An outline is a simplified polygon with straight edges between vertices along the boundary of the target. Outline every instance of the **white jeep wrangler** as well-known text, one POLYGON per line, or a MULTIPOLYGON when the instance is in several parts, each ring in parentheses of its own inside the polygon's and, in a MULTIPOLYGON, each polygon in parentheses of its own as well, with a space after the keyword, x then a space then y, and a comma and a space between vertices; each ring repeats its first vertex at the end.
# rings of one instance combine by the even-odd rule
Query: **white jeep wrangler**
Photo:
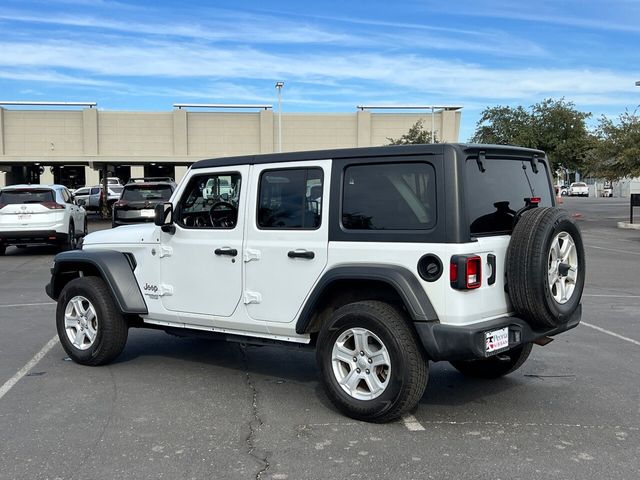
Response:
POLYGON ((579 229, 566 212, 556 208, 547 159, 542 151, 503 146, 437 144, 290 153, 203 160, 193 165, 168 203, 157 205, 155 222, 88 234, 81 250, 57 255, 47 293, 58 302, 56 324, 62 345, 73 360, 84 365, 105 365, 123 351, 129 327, 155 328, 185 335, 192 334, 259 344, 293 342, 314 347, 328 396, 343 413, 362 420, 382 422, 396 418, 413 408, 424 394, 430 361, 448 361, 465 376, 495 378, 515 371, 529 357, 533 342, 544 346, 552 336, 577 326, 581 317, 581 299, 585 276, 584 250, 579 229))

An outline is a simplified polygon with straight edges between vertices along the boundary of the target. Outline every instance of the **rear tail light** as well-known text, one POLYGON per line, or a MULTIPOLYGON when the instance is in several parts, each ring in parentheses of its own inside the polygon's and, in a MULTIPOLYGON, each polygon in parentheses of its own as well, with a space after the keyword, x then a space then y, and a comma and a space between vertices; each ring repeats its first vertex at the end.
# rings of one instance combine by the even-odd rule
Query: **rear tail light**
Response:
POLYGON ((482 283, 482 261, 480 256, 474 255, 455 255, 451 257, 450 270, 450 282, 452 287, 461 290, 469 290, 479 288, 482 283))
POLYGON ((62 205, 55 202, 43 202, 41 205, 49 209, 55 210, 64 209, 66 208, 62 205))
POLYGON ((7 204, 1 203, 0 204, 0 209, 5 208, 3 207, 7 206, 7 204))
POLYGON ((119 200, 114 203, 115 208, 116 207, 123 207, 127 205, 128 205, 128 201, 124 200, 119 200))

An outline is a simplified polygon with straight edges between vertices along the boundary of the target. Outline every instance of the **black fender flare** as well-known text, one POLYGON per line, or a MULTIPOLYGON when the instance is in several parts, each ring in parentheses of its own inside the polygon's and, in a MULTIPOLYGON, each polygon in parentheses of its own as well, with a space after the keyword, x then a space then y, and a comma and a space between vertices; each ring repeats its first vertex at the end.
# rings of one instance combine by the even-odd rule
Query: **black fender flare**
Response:
POLYGON ((372 280, 385 283, 393 288, 401 298, 413 322, 423 322, 438 321, 437 315, 423 287, 414 273, 404 267, 395 265, 363 264, 342 264, 326 271, 322 276, 307 299, 296 323, 296 333, 305 334, 309 326, 318 301, 324 291, 336 281, 349 280, 372 280))
POLYGON ((134 274, 134 266, 124 253, 113 250, 76 250, 64 252, 56 255, 51 272, 51 280, 45 289, 47 295, 57 301, 64 286, 81 271, 88 267, 93 271, 97 271, 110 290, 121 313, 140 315, 147 314, 148 310, 134 274))

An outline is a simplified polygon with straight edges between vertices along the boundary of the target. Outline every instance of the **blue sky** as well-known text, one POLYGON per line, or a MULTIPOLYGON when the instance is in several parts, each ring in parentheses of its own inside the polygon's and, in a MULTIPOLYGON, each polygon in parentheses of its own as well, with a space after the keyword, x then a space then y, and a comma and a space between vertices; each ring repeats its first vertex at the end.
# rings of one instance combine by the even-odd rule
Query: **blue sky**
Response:
POLYGON ((275 81, 284 80, 283 110, 290 112, 353 112, 358 104, 451 104, 464 106, 460 140, 469 139, 482 108, 493 105, 528 105, 549 97, 573 100, 580 109, 599 115, 616 115, 640 104, 640 89, 633 84, 640 79, 640 0, 507 1, 503 0, 417 1, 225 1, 139 2, 100 0, 1 0, 0 13, 0 100, 97 101, 99 108, 113 110, 170 110, 174 102, 276 103, 275 81))

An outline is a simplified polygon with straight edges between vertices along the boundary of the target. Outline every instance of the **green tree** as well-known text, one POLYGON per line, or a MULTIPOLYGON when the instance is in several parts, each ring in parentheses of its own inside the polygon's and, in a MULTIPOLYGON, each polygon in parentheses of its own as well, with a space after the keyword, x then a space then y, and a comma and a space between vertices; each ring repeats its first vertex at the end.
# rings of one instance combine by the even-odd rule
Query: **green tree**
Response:
POLYGON ((419 144, 440 143, 438 136, 438 132, 434 131, 432 142, 432 131, 424 129, 424 122, 421 118, 410 128, 408 132, 397 139, 387 137, 387 139, 391 145, 419 144))
POLYGON ((595 133, 598 142, 587 162, 587 170, 591 175, 612 180, 618 180, 624 177, 633 177, 640 176, 640 119, 636 111, 632 112, 627 111, 620 115, 616 122, 604 116, 600 117, 595 133))
POLYGON ((520 106, 514 107, 504 106, 490 107, 485 109, 476 125, 476 129, 471 141, 481 143, 509 144, 544 150, 551 161, 554 171, 561 167, 573 170, 581 170, 589 153, 594 148, 595 142, 586 125, 586 121, 592 114, 578 111, 573 103, 563 100, 546 99, 527 108, 520 106))

